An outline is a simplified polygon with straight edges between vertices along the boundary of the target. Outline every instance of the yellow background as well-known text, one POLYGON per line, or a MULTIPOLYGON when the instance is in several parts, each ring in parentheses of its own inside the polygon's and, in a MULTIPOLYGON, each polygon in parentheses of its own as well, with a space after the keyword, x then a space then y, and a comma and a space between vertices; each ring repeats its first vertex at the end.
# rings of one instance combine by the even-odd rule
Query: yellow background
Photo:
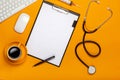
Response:
MULTIPOLYGON (((95 33, 87 36, 87 39, 89 39, 93 40, 97 42, 101 45, 102 51, 101 55, 100 56, 96 58, 92 58, 87 55, 84 51, 84 49, 80 45, 78 52, 81 57, 87 64, 95 66, 97 70, 95 74, 90 76, 87 72, 87 68, 76 58, 74 51, 74 49, 77 43, 79 43, 82 39, 83 33, 82 26, 83 18, 85 14, 86 9, 90 0, 72 0, 76 3, 80 5, 80 8, 74 6, 70 7, 56 0, 51 0, 49 1, 69 9, 81 14, 79 21, 76 27, 73 35, 62 62, 61 66, 57 67, 47 63, 41 65, 37 67, 31 67, 36 63, 40 61, 30 56, 27 56, 26 60, 23 64, 17 65, 12 65, 5 61, 4 54, 5 45, 6 47, 10 42, 19 41, 23 43, 25 43, 28 37, 30 30, 31 29, 36 16, 42 0, 37 0, 37 2, 26 8, 8 19, 0 24, 0 79, 3 80, 67 80, 65 79, 74 80, 72 79, 79 80, 96 80, 107 79, 111 80, 115 79, 116 80, 120 80, 120 62, 119 64, 120 58, 120 27, 119 23, 120 15, 120 0, 101 0, 101 4, 97 5, 93 3, 90 9, 88 17, 88 21, 87 24, 89 29, 93 29, 94 28, 106 19, 110 14, 106 9, 107 5, 108 6, 113 10, 113 17, 101 28, 95 33), (30 22, 27 27, 24 33, 23 34, 19 34, 14 31, 14 27, 17 19, 18 17, 21 13, 28 13, 31 17, 30 22)), ((89 49, 91 52, 95 52, 97 50, 96 46, 89 45, 89 49)))

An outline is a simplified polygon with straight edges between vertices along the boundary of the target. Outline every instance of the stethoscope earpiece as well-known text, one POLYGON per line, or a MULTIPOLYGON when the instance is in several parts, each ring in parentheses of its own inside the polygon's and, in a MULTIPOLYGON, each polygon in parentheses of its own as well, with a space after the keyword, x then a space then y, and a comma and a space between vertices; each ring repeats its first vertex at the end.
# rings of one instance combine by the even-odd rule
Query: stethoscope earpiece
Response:
POLYGON ((107 10, 111 10, 110 7, 107 7, 107 10))
POLYGON ((98 0, 93 0, 93 2, 97 2, 95 3, 100 4, 100 1, 98 0))

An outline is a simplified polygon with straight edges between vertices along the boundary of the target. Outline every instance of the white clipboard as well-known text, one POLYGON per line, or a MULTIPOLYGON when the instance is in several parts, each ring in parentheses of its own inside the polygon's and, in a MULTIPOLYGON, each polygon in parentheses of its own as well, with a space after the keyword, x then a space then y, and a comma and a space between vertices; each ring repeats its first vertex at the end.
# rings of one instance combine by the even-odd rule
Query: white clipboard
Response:
POLYGON ((31 31, 30 35, 26 44, 28 50, 28 54, 38 59, 40 59, 44 60, 49 57, 54 56, 56 57, 48 62, 57 66, 60 66, 62 60, 66 50, 69 42, 72 35, 77 22, 80 15, 74 12, 67 10, 66 10, 63 8, 58 7, 54 6, 54 4, 44 1, 43 2, 39 12, 36 20, 32 30, 31 31))

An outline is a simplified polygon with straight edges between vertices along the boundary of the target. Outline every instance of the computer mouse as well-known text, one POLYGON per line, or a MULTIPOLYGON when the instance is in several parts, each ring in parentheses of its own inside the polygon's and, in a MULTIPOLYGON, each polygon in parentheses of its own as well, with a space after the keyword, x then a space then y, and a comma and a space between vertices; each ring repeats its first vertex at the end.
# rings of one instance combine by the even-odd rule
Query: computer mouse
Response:
POLYGON ((21 34, 22 33, 23 33, 30 19, 30 16, 28 14, 24 13, 22 13, 18 18, 18 19, 14 28, 14 29, 16 32, 21 34))

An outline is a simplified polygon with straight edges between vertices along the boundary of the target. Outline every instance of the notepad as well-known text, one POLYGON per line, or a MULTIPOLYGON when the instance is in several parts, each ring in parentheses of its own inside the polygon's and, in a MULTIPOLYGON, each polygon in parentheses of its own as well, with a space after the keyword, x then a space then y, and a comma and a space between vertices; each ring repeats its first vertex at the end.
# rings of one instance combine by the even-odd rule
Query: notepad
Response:
POLYGON ((80 15, 74 12, 60 7, 53 4, 49 2, 43 1, 43 3, 42 4, 36 20, 32 30, 31 31, 30 35, 26 44, 28 50, 28 54, 38 59, 44 60, 49 57, 54 56, 56 57, 48 62, 57 66, 60 66, 61 63, 63 58, 66 51, 74 30, 77 23, 78 19, 80 15))

